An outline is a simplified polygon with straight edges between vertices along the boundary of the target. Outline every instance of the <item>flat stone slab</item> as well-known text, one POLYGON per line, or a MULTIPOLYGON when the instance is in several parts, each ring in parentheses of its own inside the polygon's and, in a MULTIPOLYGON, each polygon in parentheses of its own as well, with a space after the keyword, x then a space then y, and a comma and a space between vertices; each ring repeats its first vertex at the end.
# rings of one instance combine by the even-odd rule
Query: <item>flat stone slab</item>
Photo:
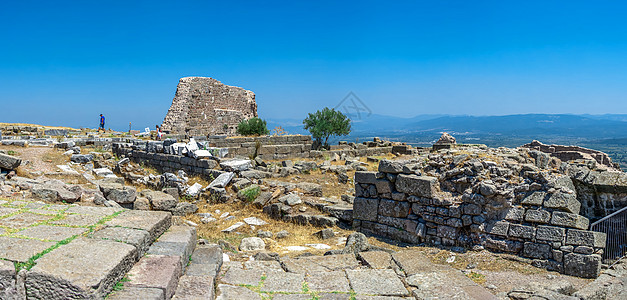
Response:
POLYGON ((432 263, 420 252, 412 250, 407 250, 405 251, 400 251, 392 255, 394 260, 406 274, 407 277, 420 273, 430 271, 441 269, 446 266, 436 265, 432 263))
POLYGON ((296 273, 280 272, 275 271, 273 272, 267 272, 265 281, 261 289, 262 292, 282 292, 295 293, 302 292, 303 290, 304 275, 296 273))
POLYGON ((123 284, 124 286, 135 287, 142 287, 157 288, 163 290, 166 299, 170 299, 176 290, 178 280, 180 276, 182 267, 179 258, 175 256, 150 255, 144 257, 129 271, 127 276, 131 280, 123 284))
POLYGON ((262 270, 251 269, 249 270, 245 269, 229 268, 229 269, 221 280, 225 283, 235 285, 247 285, 258 286, 264 274, 262 270))
POLYGON ((402 282, 393 270, 387 269, 363 269, 359 270, 346 270, 346 273, 352 288, 357 294, 375 295, 390 296, 407 296, 409 293, 402 282))
POLYGON ((148 249, 150 242, 150 235, 146 230, 135 229, 120 227, 106 227, 102 229, 97 231, 90 235, 91 238, 108 240, 117 241, 132 245, 137 249, 137 254, 138 260, 145 254, 148 249))
POLYGON ((124 287, 123 290, 114 292, 109 295, 106 299, 111 300, 135 300, 139 299, 146 300, 160 300, 165 299, 165 295, 163 289, 152 288, 128 287, 124 287))
POLYGON ((173 299, 214 299, 214 291, 215 277, 211 276, 182 276, 179 281, 177 289, 173 299))
POLYGON ((92 215, 72 214, 66 216, 62 219, 50 222, 51 224, 62 225, 74 226, 78 226, 82 227, 91 226, 99 222, 104 216, 92 215))
POLYGON ((72 214, 77 214, 94 215, 104 217, 104 216, 108 216, 114 214, 114 213, 122 210, 123 209, 108 207, 103 207, 83 206, 71 206, 64 212, 72 214))
POLYGON ((281 265, 278 261, 245 261, 243 264, 245 269, 258 269, 262 270, 266 272, 273 271, 279 271, 283 272, 284 271, 281 265))
POLYGON ((0 220, 0 226, 3 226, 15 229, 19 229, 23 228, 28 227, 36 223, 47 221, 53 218, 53 216, 45 215, 40 215, 27 212, 23 212, 25 213, 20 213, 0 220))
POLYGON ((309 275, 306 279, 308 284, 308 288, 313 291, 320 292, 350 292, 350 286, 348 280, 344 271, 331 271, 327 272, 315 273, 309 275))
POLYGON ((97 298, 104 297, 113 287, 132 267, 136 257, 136 250, 133 246, 118 242, 79 237, 68 244, 63 245, 38 259, 35 266, 27 273, 25 283, 28 298, 43 299, 97 298))
POLYGON ((168 212, 156 211, 125 210, 115 218, 105 223, 108 226, 116 226, 123 227, 146 230, 150 233, 151 241, 154 240, 166 231, 170 227, 172 214, 168 212))
POLYGON ((67 227, 44 225, 37 225, 39 226, 30 227, 18 232, 14 233, 16 235, 25 236, 31 238, 43 240, 58 241, 64 240, 73 236, 82 234, 88 230, 85 228, 79 228, 67 227))
POLYGON ((12 261, 21 262, 25 262, 29 260, 34 255, 41 252, 55 244, 55 242, 48 242, 36 240, 28 239, 24 239, 8 237, 0 237, 0 258, 12 261))
POLYGON ((224 284, 219 284, 217 287, 217 291, 218 295, 215 300, 244 300, 242 299, 251 300, 262 300, 261 296, 257 293, 256 293, 245 287, 228 285, 224 284))
POLYGON ((16 208, 0 207, 0 217, 12 214, 13 213, 17 212, 21 209, 16 208))
POLYGON ((392 257, 389 253, 382 251, 365 251, 358 254, 359 259, 366 265, 374 269, 387 269, 392 267, 392 257))
POLYGON ((417 287, 412 294, 416 299, 474 299, 478 300, 487 299, 497 299, 496 297, 467 278, 463 279, 457 278, 453 278, 446 272, 441 272, 429 272, 416 274, 407 278, 407 284, 417 287), (472 282, 465 282, 467 280, 472 282))
POLYGON ((314 256, 295 259, 282 259, 282 263, 288 272, 291 272, 305 274, 309 274, 330 271, 352 269, 359 267, 360 265, 353 254, 342 254, 338 255, 314 256))
POLYGON ((313 295, 305 294, 277 294, 271 299, 276 300, 308 300, 315 299, 311 296, 313 295))
POLYGON ((201 245, 197 246, 192 255, 191 260, 191 264, 214 264, 218 266, 217 270, 222 266, 223 260, 223 253, 219 245, 214 244, 212 245, 201 245))

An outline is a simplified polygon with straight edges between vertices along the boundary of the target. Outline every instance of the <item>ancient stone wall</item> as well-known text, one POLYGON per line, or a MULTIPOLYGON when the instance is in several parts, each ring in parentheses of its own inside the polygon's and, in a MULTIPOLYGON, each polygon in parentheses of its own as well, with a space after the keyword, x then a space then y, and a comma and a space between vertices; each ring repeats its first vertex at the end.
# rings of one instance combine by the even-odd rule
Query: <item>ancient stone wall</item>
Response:
POLYGON ((305 135, 287 135, 283 136, 271 136, 249 137, 233 137, 229 138, 219 137, 209 137, 206 141, 210 147, 228 148, 228 152, 227 157, 243 156, 247 157, 253 154, 257 151, 258 156, 264 159, 304 158, 309 157, 312 145, 312 141, 311 136, 305 135))
POLYGON ((598 163, 612 169, 620 170, 619 166, 611 161, 611 158, 606 153, 599 151, 576 146, 551 145, 547 145, 535 140, 530 143, 522 146, 521 147, 537 150, 546 153, 563 161, 583 160, 588 159, 593 159, 598 163))
POLYGON ((357 172, 355 176, 355 197, 353 211, 353 227, 360 231, 414 244, 425 242, 449 246, 484 247, 492 251, 512 253, 529 259, 533 265, 571 275, 583 277, 597 277, 600 270, 602 253, 606 242, 605 233, 588 231, 589 219, 580 214, 581 203, 577 200, 576 190, 569 176, 537 168, 525 149, 509 150, 491 149, 486 151, 464 150, 430 154, 408 161, 380 161, 378 172, 357 172))
POLYGON ((212 78, 204 77, 186 77, 180 79, 174 99, 162 125, 162 130, 167 133, 176 134, 183 134, 187 136, 203 136, 221 134, 235 134, 239 121, 252 118, 257 116, 257 106, 254 93, 243 88, 226 85, 212 78))

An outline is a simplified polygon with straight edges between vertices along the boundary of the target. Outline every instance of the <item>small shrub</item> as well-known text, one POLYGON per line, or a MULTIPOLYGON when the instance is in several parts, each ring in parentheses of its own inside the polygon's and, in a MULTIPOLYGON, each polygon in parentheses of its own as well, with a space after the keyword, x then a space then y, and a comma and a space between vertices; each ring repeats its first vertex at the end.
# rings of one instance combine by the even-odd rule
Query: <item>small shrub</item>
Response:
POLYGON ((251 202, 255 200, 260 193, 260 187, 257 185, 252 185, 238 192, 238 198, 239 198, 247 202, 251 202))
POLYGON ((339 111, 325 107, 325 108, 314 113, 309 113, 307 118, 303 120, 304 128, 310 132, 313 138, 315 138, 314 147, 316 149, 324 148, 329 150, 328 140, 330 136, 344 136, 350 134, 351 128, 350 119, 339 111))
POLYGON ((259 118, 255 117, 250 119, 241 121, 238 125, 237 129, 237 133, 241 135, 247 136, 258 135, 268 135, 269 131, 267 128, 267 122, 259 118))

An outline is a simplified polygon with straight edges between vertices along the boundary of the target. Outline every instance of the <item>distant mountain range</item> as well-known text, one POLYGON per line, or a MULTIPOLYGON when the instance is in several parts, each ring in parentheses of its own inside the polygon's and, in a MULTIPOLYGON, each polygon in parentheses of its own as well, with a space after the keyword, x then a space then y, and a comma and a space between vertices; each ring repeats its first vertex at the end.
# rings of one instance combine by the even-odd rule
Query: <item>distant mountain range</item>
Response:
MULTIPOLYGON (((612 156, 615 161, 622 162, 627 166, 627 114, 585 115, 561 114, 530 114, 495 116, 440 115, 420 115, 410 118, 404 118, 373 114, 369 116, 353 116, 352 131, 349 136, 333 139, 334 144, 337 140, 360 141, 370 140, 375 136, 394 141, 401 141, 418 146, 428 146, 438 139, 442 132, 448 132, 457 138, 458 143, 479 143, 494 147, 504 146, 509 147, 515 147, 536 140, 551 144, 577 145, 607 152, 612 156)), ((292 119, 268 119, 268 128, 272 130, 275 126, 280 126, 289 133, 296 134, 309 134, 303 129, 302 120, 292 119)))

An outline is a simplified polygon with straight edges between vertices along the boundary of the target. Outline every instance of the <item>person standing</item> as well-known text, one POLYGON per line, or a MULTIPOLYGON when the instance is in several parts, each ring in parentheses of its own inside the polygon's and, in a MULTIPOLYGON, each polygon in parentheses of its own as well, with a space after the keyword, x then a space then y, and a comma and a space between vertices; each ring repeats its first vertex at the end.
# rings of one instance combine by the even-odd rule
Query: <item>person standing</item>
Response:
POLYGON ((104 127, 105 125, 105 118, 102 113, 101 115, 100 113, 100 125, 98 131, 99 133, 101 128, 104 131, 102 132, 106 132, 104 127))

